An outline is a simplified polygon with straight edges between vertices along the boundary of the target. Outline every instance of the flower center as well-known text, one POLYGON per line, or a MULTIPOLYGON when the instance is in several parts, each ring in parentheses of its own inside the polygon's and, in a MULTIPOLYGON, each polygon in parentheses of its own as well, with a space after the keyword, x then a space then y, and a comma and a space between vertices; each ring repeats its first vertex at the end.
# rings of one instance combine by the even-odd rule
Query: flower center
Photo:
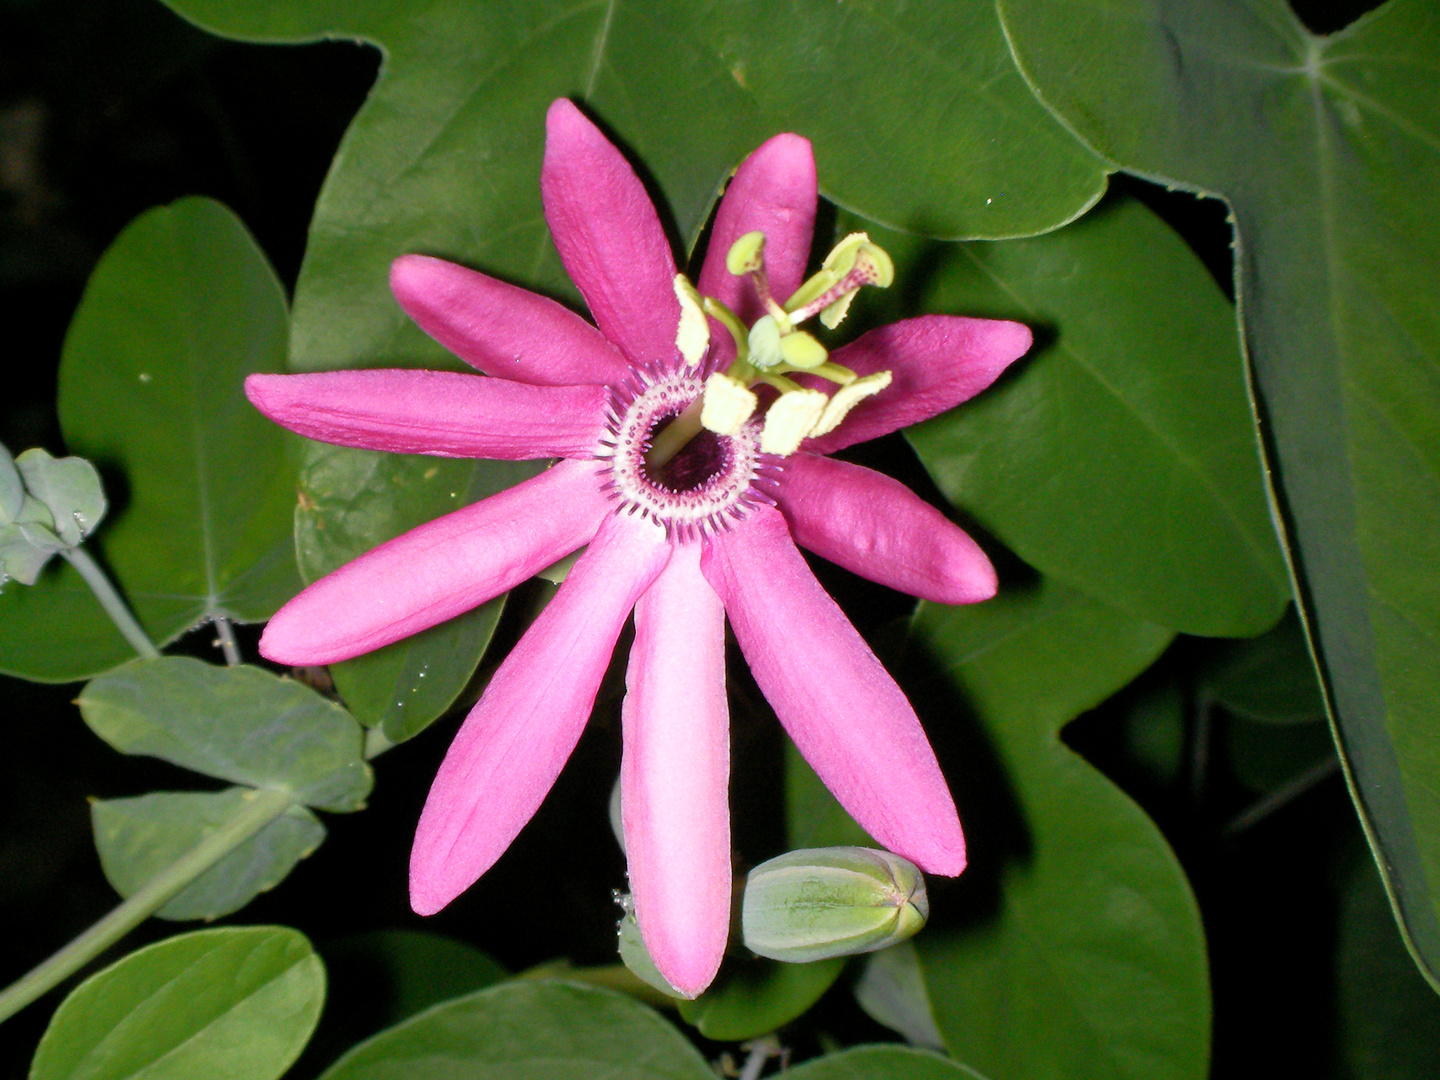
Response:
POLYGON ((625 504, 624 513, 640 513, 662 525, 672 540, 686 541, 727 528, 751 507, 774 502, 755 486, 767 480, 770 469, 759 450, 760 422, 745 425, 733 435, 702 431, 661 465, 653 466, 645 458, 660 430, 704 394, 704 379, 682 372, 669 374, 639 374, 633 384, 613 388, 607 434, 597 456, 608 460, 607 487, 625 504))

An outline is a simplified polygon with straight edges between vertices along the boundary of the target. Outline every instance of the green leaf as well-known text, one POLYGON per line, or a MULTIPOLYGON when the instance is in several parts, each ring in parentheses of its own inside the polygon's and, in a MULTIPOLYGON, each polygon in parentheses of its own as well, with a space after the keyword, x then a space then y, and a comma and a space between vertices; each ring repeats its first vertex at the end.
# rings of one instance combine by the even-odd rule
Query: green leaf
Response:
POLYGON ((1198 259, 1153 213, 1133 199, 1114 198, 1080 221, 1049 236, 1003 244, 970 244, 942 248, 924 310, 1016 319, 1034 328, 1039 344, 1002 383, 968 404, 909 431, 909 438, 941 490, 1036 568, 1144 620, 1196 635, 1249 636, 1277 621, 1290 590, 1266 501, 1259 451, 1230 307, 1198 259))
POLYGON ((463 0, 439 0, 421 18, 384 0, 268 0, 238 7, 218 0, 169 0, 170 7, 208 29, 248 40, 287 41, 358 37, 381 46, 387 59, 378 84, 349 131, 317 205, 295 302, 293 365, 305 371, 385 362, 436 364, 446 355, 407 321, 387 292, 386 271, 393 258, 411 251, 443 256, 573 300, 579 299, 560 269, 542 218, 538 184, 546 107, 556 97, 575 96, 611 127, 658 181, 685 244, 697 237, 725 174, 761 141, 782 130, 794 130, 815 140, 824 190, 840 202, 897 226, 947 236, 1011 236, 1048 230, 1080 214, 1104 189, 1104 167, 1063 132, 1025 90, 1011 63, 989 0, 882 8, 801 0, 781 15, 765 0, 677 5, 654 1, 576 6, 556 0, 507 0, 478 7, 463 0))
POLYGON ((219 667, 186 657, 135 661, 88 684, 77 701, 84 719, 96 734, 122 753, 151 755, 232 783, 288 791, 298 802, 338 812, 360 809, 373 781, 370 769, 362 757, 362 732, 345 710, 302 684, 253 667, 219 667))
POLYGON ((1299 618, 1292 607, 1272 630, 1252 640, 1227 644, 1212 659, 1205 673, 1204 684, 1209 693, 1228 710, 1247 719, 1276 724, 1302 723, 1323 719, 1325 715, 1324 698, 1299 618))
POLYGON ((868 957, 853 988, 857 1004, 875 1021, 899 1033, 913 1046, 943 1049, 943 1040, 936 1026, 917 951, 913 942, 904 942, 868 957))
POLYGON ((355 1048, 323 1074, 322 1080, 465 1080, 484 1076, 562 1080, 596 1080, 597 1075, 620 1080, 713 1080, 714 1075, 698 1052, 673 1028, 653 1012, 621 994, 564 982, 508 982, 435 1007, 355 1048))
POLYGON ((42 1038, 31 1067, 30 1080, 274 1080, 299 1056, 318 1019, 325 992, 324 969, 305 938, 294 930, 279 927, 211 929, 184 934, 136 951, 82 983, 60 1006, 42 1038))
POLYGON ((981 1074, 960 1063, 925 1051, 894 1046, 856 1046, 840 1053, 827 1055, 786 1071, 783 1075, 789 1080, 986 1080, 981 1074))
MULTIPOLYGON (((1199 1080, 1208 1074, 1210 1003, 1204 938, 1197 906, 1178 862, 1155 825, 1122 792, 1063 743, 1060 730, 1071 718, 1103 701, 1146 669, 1170 641, 1169 632, 1123 615, 1050 579, 1035 586, 1003 586, 998 597, 984 604, 956 608, 923 604, 914 622, 914 643, 935 675, 936 698, 921 708, 922 716, 973 715, 1004 779, 1022 837, 1008 852, 996 832, 998 813, 979 822, 964 810, 966 789, 956 786, 977 854, 958 888, 990 912, 985 917, 946 928, 937 892, 930 928, 916 939, 937 1024, 950 1052, 997 1078, 1064 1077, 1074 1080, 1199 1080), (980 880, 986 867, 998 868, 998 882, 980 880), (993 902, 976 892, 994 888, 993 902)), ((943 733, 931 719, 932 738, 943 733)))
MULTIPOLYGON (((59 416, 69 450, 91 460, 110 478, 111 514, 93 544, 150 637, 163 645, 208 618, 262 621, 298 588, 288 541, 294 497, 289 437, 255 411, 243 397, 242 381, 249 372, 282 370, 287 348, 287 315, 281 286, 253 240, 233 213, 209 199, 189 198, 144 213, 128 226, 105 253, 89 282, 65 341, 59 377, 59 416)), ((74 571, 58 561, 33 588, 0 593, 0 671, 42 681, 69 682, 109 669, 135 655, 74 571)))
POLYGON ((1392 919, 1382 882, 1368 853, 1360 849, 1349 861, 1341 886, 1336 957, 1338 991, 1337 1042, 1340 1053, 1355 1080, 1428 1080, 1440 1074, 1440 1000, 1413 967, 1392 919))
POLYGON ((1440 576, 1435 573, 1435 538, 1440 531, 1440 328, 1434 317, 1435 280, 1440 279, 1440 81, 1432 76, 1440 62, 1435 5, 1424 0, 1392 0, 1336 34, 1321 38, 1304 29, 1283 0, 1093 3, 1001 0, 999 6, 1018 60, 1042 99, 1098 151, 1135 172, 1227 198, 1237 224, 1240 310, 1303 588, 1303 611, 1326 676, 1352 790, 1411 946, 1433 985, 1440 987, 1440 748, 1434 734, 1434 703, 1440 699, 1440 576), (1084 41, 1089 62, 1075 64, 1074 43, 1084 41))
MULTIPOLYGON (((120 895, 128 898, 208 836, 235 819, 243 811, 252 789, 234 788, 217 792, 165 792, 91 803, 91 816, 97 850, 107 879, 120 895)), ((325 828, 309 810, 294 805, 210 868, 157 911, 158 917, 177 920, 215 919, 241 909, 257 895, 274 887, 318 847, 325 837, 325 828)))
MULTIPOLYGON (((314 580, 402 532, 517 484, 541 471, 542 463, 463 460, 388 454, 309 443, 300 477, 301 502, 294 521, 301 572, 307 582, 314 580)), ((504 602, 502 597, 428 631, 361 657, 329 667, 338 691, 356 718, 369 727, 381 726, 390 742, 400 742, 419 733, 452 705, 472 676, 491 639, 504 602)))
POLYGON ((107 508, 99 474, 91 463, 82 458, 70 457, 56 459, 43 449, 35 448, 23 452, 15 462, 30 494, 49 510, 58 535, 67 546, 76 546, 97 527, 107 508))
POLYGON ((845 957, 793 965, 759 958, 737 958, 723 968, 715 983, 697 999, 677 1002, 681 1016, 707 1038, 719 1041, 739 1041, 769 1033, 804 1014, 838 979, 846 963, 845 957))
POLYGON ((344 938, 323 949, 322 955, 332 976, 334 998, 350 993, 356 1000, 345 1002, 350 1011, 364 1012, 366 1019, 375 1021, 366 1034, 405 1020, 443 1001, 479 990, 507 979, 510 974, 499 963, 470 945, 436 934, 411 930, 386 930, 344 938))

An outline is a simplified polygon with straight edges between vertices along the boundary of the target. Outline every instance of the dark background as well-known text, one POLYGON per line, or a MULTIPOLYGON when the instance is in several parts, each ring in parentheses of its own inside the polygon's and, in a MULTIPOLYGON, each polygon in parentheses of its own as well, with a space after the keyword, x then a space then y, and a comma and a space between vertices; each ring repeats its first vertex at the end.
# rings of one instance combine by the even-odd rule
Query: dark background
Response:
MULTIPOLYGON (((63 453, 53 408, 56 367, 65 329, 97 256, 131 218, 154 205, 196 192, 221 199, 242 216, 290 288, 300 265, 309 215, 336 145, 376 76, 378 52, 352 43, 270 48, 222 42, 190 27, 153 0, 0 0, 0 380, 0 441, 16 452, 36 444, 63 453)), ((1216 1076, 1355 1076, 1338 1066, 1336 943, 1340 885, 1365 869, 1365 853, 1342 782, 1332 775, 1239 835, 1223 830, 1257 796, 1235 778, 1223 754, 1230 718, 1213 709, 1187 711, 1180 758, 1169 772, 1144 767, 1126 733, 1145 685, 1071 726, 1069 740, 1134 794, 1159 821, 1187 866, 1205 912, 1216 1003, 1216 1076)), ((327 819, 331 839, 280 887, 239 914, 241 923, 281 922, 304 930, 323 951, 351 933, 390 927, 427 928, 472 941, 514 970, 565 954, 579 963, 610 963, 614 910, 609 891, 623 883, 623 865, 603 812, 619 756, 613 709, 605 704, 551 800, 494 872, 437 919, 422 921, 409 912, 404 891, 410 832, 448 735, 441 729, 381 758, 370 811, 327 819)), ((90 837, 86 799, 194 786, 196 778, 158 762, 121 757, 87 732, 70 702, 78 688, 36 686, 0 677, 0 984, 17 977, 109 909, 117 900, 100 873, 90 837)), ((1222 283, 1229 284, 1229 235, 1223 207, 1121 177, 1115 183, 1144 199, 1186 237, 1222 283)), ((55 993, 0 1027, 0 1078, 23 1077, 35 1043, 61 994, 55 993)), ((856 1038, 887 1038, 837 990, 791 1037, 802 1048, 829 1029, 856 1038)), ((741 719, 735 737, 744 761, 778 761, 774 727, 741 719)), ((1296 4, 1313 29, 1333 31, 1370 5, 1358 2, 1296 4)), ((1181 641, 1147 679, 1150 685, 1185 680, 1204 644, 1181 641)), ((737 780, 736 801, 753 805, 775 802, 775 765, 737 780)), ((373 1007, 374 987, 336 985, 326 1017, 373 1007)), ((853 612, 867 595, 851 581, 827 572, 824 578, 853 612)), ((131 936, 114 955, 184 927, 152 921, 131 936)), ((1435 1010, 1421 985, 1418 1037, 1436 1041, 1435 1010)), ((889 447, 891 469, 915 480, 916 465, 899 442, 889 447)), ((1418 1075, 1379 1061, 1367 1075, 1418 1075)), ((751 838, 757 850, 776 845, 776 835, 751 838)), ((209 643, 197 639, 186 646, 202 656, 209 643)))

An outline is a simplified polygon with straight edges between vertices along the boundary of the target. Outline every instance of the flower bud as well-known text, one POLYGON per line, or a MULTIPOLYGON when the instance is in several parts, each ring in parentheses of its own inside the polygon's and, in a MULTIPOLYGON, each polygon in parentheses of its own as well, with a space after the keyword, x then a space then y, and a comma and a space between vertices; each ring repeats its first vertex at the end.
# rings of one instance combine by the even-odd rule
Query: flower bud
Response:
POLYGON ((928 919, 928 903, 922 873, 909 861, 885 851, 856 846, 793 851, 762 864, 749 873, 742 902, 742 931, 745 945, 760 956, 787 962, 807 962, 885 948, 913 936, 928 919))

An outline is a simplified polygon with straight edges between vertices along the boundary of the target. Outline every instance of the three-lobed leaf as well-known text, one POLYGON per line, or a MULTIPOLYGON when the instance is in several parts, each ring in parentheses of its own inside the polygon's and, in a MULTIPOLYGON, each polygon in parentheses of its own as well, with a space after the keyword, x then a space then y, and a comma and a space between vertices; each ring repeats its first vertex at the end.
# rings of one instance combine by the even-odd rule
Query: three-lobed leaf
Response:
POLYGON ((83 982, 62 1002, 40 1042, 31 1066, 31 1080, 276 1080, 301 1052, 319 1017, 325 990, 324 968, 301 933, 283 927, 215 928, 181 935, 138 950, 83 982))
POLYGON ((133 662, 88 683, 77 702, 88 726, 120 752, 156 756, 186 768, 238 784, 287 791, 299 803, 341 812, 359 809, 371 787, 372 774, 362 755, 362 731, 345 710, 302 684, 254 667, 219 667, 181 656, 133 662))
POLYGON ((1434 318, 1434 284, 1440 273, 1440 81, 1432 76, 1440 62, 1436 8, 1425 0, 1391 0, 1338 33, 1323 37, 1307 32, 1283 0, 1068 2, 999 0, 999 9, 1019 65, 1040 98, 1099 153, 1137 173, 1225 197, 1237 228, 1237 286, 1246 340, 1295 555, 1309 635, 1324 669, 1351 787, 1409 943, 1431 983, 1440 987, 1440 795, 1432 780, 1440 769, 1440 743, 1434 738, 1434 703, 1440 696, 1440 577, 1435 572, 1434 537, 1440 533, 1440 325, 1434 318), (1075 63, 1076 42, 1085 42, 1087 63, 1075 63))
POLYGON ((974 243, 936 247, 923 307, 929 310, 1015 319, 1032 327, 1038 343, 1001 382, 972 401, 906 433, 941 490, 1033 566, 1139 618, 1194 635, 1249 636, 1276 622, 1290 593, 1287 573, 1269 514, 1256 433, 1230 306, 1193 252, 1149 210, 1133 199, 1111 198, 1078 222, 1046 236, 1000 244, 974 243))
POLYGON ((912 626, 917 666, 929 670, 934 688, 920 709, 938 737, 934 717, 968 713, 983 731, 960 751, 978 759, 969 785, 956 787, 963 820, 976 820, 966 810, 1000 774, 1002 792, 986 805, 989 832, 971 827, 975 864, 961 880, 954 900, 976 912, 966 919, 942 916, 943 894, 932 890, 932 924, 916 941, 937 1025, 951 1053, 998 1079, 1049 1076, 1114 1080, 1199 1080, 1208 1074, 1210 1005, 1205 945, 1199 912, 1179 863, 1152 821, 1122 792, 1064 744, 1059 733, 1067 722, 1131 682, 1168 644, 1170 633, 1107 607, 1048 578, 1033 586, 1009 585, 995 600, 965 608, 923 604, 912 626), (1016 815, 1012 828, 995 831, 1007 813, 1016 815), (993 753, 990 777, 977 766, 993 753))

